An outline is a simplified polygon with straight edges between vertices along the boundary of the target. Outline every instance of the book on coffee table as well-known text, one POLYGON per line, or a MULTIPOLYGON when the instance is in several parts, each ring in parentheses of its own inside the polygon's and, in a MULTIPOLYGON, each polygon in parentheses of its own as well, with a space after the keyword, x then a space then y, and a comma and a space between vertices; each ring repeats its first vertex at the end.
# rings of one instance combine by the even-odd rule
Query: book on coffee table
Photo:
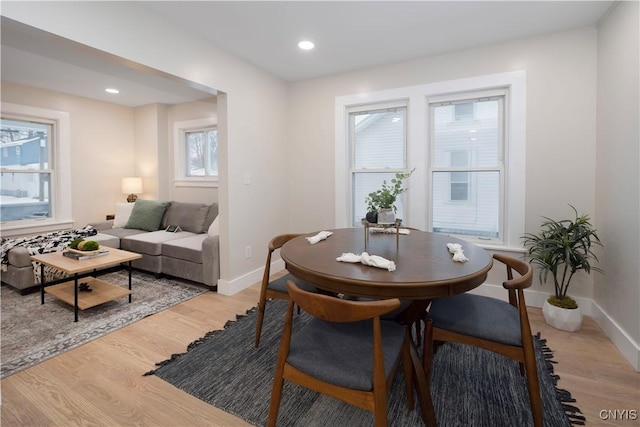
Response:
POLYGON ((82 260, 89 259, 102 256, 108 255, 110 251, 103 249, 95 251, 91 251, 85 254, 81 253, 77 251, 64 251, 63 254, 65 256, 77 260, 82 260))

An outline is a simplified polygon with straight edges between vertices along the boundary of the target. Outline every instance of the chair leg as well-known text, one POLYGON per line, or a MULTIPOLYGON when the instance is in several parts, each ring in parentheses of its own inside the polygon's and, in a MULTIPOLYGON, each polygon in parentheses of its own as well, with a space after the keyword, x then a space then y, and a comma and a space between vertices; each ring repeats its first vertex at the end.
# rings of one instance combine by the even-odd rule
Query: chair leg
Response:
POLYGON ((422 362, 412 341, 410 339, 409 346, 411 359, 413 368, 415 372, 415 380, 416 390, 418 394, 421 410, 421 416, 424 423, 429 427, 438 425, 436 423, 435 412, 429 386, 429 380, 424 371, 422 366, 422 362))
POLYGON ((525 354, 526 377, 529 396, 533 421, 535 427, 543 427, 542 404, 539 383, 536 364, 535 355, 533 349, 524 348, 525 354))
POLYGON ((258 347, 260 342, 261 335, 261 331, 264 317, 266 306, 266 299, 263 301, 261 300, 258 305, 258 311, 256 321, 255 347, 258 347))
POLYGON ((267 424, 268 427, 275 427, 278 416, 281 399, 282 395, 283 385, 284 381, 280 371, 280 375, 276 374, 276 378, 274 378, 273 388, 272 393, 267 424))

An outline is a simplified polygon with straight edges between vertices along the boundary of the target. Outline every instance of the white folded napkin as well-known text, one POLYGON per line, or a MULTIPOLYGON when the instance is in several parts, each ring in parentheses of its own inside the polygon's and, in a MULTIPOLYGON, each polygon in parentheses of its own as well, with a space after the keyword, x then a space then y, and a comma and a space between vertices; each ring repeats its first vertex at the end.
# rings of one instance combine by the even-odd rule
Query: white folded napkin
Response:
POLYGON ((449 243, 448 242, 447 247, 450 253, 454 254, 452 258, 454 260, 452 261, 461 262, 466 262, 469 260, 468 259, 464 254, 462 247, 460 244, 449 243))
MULTIPOLYGON (((397 232, 396 231, 395 227, 388 228, 376 227, 372 227, 368 229, 374 233, 385 233, 394 234, 397 232)), ((405 228, 405 229, 401 228, 397 230, 399 234, 407 235, 410 234, 410 230, 405 228)))
POLYGON ((361 255, 359 255, 352 253, 343 253, 340 257, 336 258, 337 261, 355 263, 362 263, 362 264, 379 268, 386 269, 389 271, 395 271, 396 267, 394 261, 391 261, 379 256, 375 255, 371 255, 364 251, 361 255))
POLYGON ((333 234, 332 232, 326 231, 322 231, 317 234, 313 236, 309 237, 306 237, 310 244, 315 244, 325 239, 333 234))

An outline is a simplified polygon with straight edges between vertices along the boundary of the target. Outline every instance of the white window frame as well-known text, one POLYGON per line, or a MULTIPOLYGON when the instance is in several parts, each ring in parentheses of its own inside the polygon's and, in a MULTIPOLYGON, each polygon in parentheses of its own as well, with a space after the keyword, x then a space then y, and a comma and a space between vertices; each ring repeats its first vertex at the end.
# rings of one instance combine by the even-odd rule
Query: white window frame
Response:
POLYGON ((505 112, 510 121, 505 127, 505 139, 509 141, 505 151, 505 163, 507 167, 505 173, 503 219, 504 241, 500 243, 474 242, 485 248, 507 251, 523 252, 520 237, 525 233, 526 133, 526 71, 513 71, 401 88, 335 97, 335 163, 336 167, 335 188, 335 208, 336 228, 350 227, 350 203, 348 123, 348 109, 353 106, 408 100, 407 156, 409 160, 408 169, 417 168, 408 183, 409 189, 405 203, 405 224, 425 230, 430 222, 427 197, 422 197, 427 191, 429 183, 428 168, 425 159, 429 160, 428 145, 428 99, 442 95, 505 88, 508 93, 505 102, 505 112))
POLYGON ((216 128, 217 124, 216 120, 212 118, 199 119, 184 121, 178 121, 174 123, 173 141, 174 153, 174 185, 177 187, 218 187, 219 183, 219 175, 199 177, 187 176, 185 133, 189 131, 200 130, 204 128, 216 128))
POLYGON ((68 112, 52 110, 3 102, 1 104, 2 116, 9 119, 29 120, 54 123, 53 130, 51 151, 52 155, 50 167, 52 171, 51 181, 51 216, 40 219, 26 219, 18 221, 3 222, 1 232, 3 237, 8 237, 29 234, 33 234, 73 227, 72 210, 72 188, 71 165, 70 116, 68 112))
MULTIPOLYGON (((407 157, 407 131, 406 118, 405 120, 403 140, 404 147, 403 162, 403 166, 396 168, 375 168, 370 169, 364 168, 356 168, 355 163, 355 146, 350 146, 355 137, 355 129, 351 124, 350 115, 353 113, 360 113, 369 111, 374 112, 379 112, 387 110, 404 109, 406 113, 405 118, 409 115, 407 100, 400 100, 400 101, 362 106, 354 106, 347 108, 348 143, 350 145, 349 150, 350 155, 349 160, 349 172, 350 176, 349 181, 350 185, 349 208, 349 213, 353 208, 353 198, 351 194, 353 187, 353 180, 356 174, 375 173, 388 173, 393 174, 410 172, 407 166, 408 162, 407 157)), ((399 196, 404 198, 407 195, 403 194, 399 196)))

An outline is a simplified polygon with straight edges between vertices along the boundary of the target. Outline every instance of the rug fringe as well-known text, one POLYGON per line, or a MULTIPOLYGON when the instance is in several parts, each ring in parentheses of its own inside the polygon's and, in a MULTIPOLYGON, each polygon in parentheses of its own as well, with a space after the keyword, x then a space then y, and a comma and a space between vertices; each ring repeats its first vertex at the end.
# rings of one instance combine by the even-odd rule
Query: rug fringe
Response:
POLYGON ((541 351, 544 358, 546 368, 549 372, 556 391, 556 395, 571 425, 585 425, 586 419, 579 408, 568 403, 575 403, 576 401, 568 390, 558 388, 559 375, 555 374, 553 365, 558 363, 554 359, 553 361, 554 353, 547 345, 547 339, 542 339, 539 331, 535 336, 541 346, 541 351))
POLYGON ((245 312, 245 314, 236 314, 236 319, 227 321, 221 330, 216 330, 207 332, 204 336, 197 339, 189 344, 185 352, 172 354, 169 359, 159 362, 155 363, 156 368, 144 373, 143 376, 147 376, 154 375, 158 369, 170 363, 188 352, 195 347, 205 342, 209 339, 213 337, 222 332, 233 325, 240 319, 247 316, 257 310, 257 307, 252 307, 245 312))

